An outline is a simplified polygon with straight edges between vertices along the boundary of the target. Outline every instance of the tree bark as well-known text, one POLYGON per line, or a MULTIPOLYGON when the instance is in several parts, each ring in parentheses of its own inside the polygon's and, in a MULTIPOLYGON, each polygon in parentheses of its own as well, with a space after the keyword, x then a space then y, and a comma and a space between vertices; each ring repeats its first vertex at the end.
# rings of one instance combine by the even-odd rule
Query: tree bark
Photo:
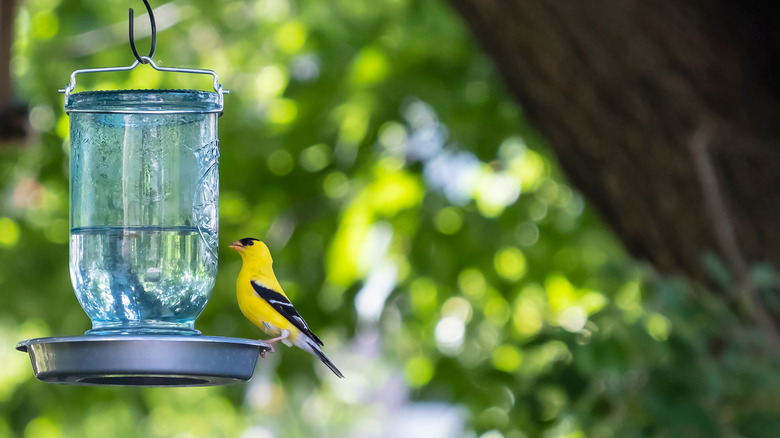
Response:
POLYGON ((0 0, 0 108, 4 107, 12 103, 12 97, 10 67, 11 53, 11 49, 13 37, 13 32, 14 6, 15 0, 0 0))
POLYGON ((531 122, 546 137, 573 184, 589 199, 634 256, 648 260, 664 273, 683 273, 705 282, 711 279, 702 259, 706 253, 717 255, 730 271, 735 284, 748 277, 751 267, 760 262, 780 263, 780 82, 777 78, 780 54, 780 5, 758 8, 759 2, 607 0, 598 1, 450 0, 488 53, 531 122))
POLYGON ((10 67, 13 36, 13 28, 15 0, 0 0, 0 147, 8 144, 19 145, 28 136, 27 107, 14 102, 14 96, 12 84, 10 67))

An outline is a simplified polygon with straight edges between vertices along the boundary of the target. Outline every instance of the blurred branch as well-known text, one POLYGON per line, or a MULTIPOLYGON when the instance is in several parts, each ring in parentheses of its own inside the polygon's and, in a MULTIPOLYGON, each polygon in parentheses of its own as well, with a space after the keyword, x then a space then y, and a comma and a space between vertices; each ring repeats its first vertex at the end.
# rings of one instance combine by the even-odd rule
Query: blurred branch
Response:
POLYGON ((730 269, 736 276, 736 283, 735 298, 747 314, 752 318, 764 329, 770 340, 776 346, 780 345, 780 332, 763 305, 751 276, 748 263, 739 246, 731 217, 728 211, 719 187, 716 173, 709 150, 713 135, 713 124, 709 123, 701 126, 694 133, 690 140, 689 145, 699 183, 701 187, 714 229, 716 239, 730 269))
MULTIPOLYGON (((66 45, 69 49, 69 55, 74 57, 85 56, 100 52, 107 48, 123 44, 128 44, 127 27, 127 21, 115 24, 83 33, 72 37, 66 45)), ((173 26, 190 15, 173 3, 167 3, 153 10, 157 31, 160 32, 173 26)), ((146 13, 136 17, 136 24, 138 28, 136 35, 138 39, 147 37, 151 35, 150 22, 146 13)))

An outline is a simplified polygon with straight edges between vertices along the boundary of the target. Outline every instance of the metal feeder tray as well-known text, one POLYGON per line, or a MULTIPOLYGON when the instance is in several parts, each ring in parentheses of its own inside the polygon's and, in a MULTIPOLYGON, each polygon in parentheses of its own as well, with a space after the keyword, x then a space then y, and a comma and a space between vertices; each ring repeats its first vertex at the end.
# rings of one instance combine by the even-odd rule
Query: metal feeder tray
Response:
POLYGON ((36 378, 45 382, 75 385, 154 386, 158 387, 181 386, 210 386, 245 382, 251 378, 259 355, 270 350, 270 346, 262 341, 234 338, 195 335, 187 336, 163 335, 86 335, 84 336, 39 338, 22 341, 16 346, 17 350, 29 353, 36 378))

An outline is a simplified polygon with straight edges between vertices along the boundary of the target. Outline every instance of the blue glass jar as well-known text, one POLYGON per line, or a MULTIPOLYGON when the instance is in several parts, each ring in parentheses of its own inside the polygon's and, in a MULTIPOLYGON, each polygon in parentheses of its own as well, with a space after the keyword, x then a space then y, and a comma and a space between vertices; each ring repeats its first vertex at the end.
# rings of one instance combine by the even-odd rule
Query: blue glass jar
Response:
POLYGON ((65 107, 70 117, 70 275, 77 298, 92 322, 91 334, 147 333, 152 334, 197 334, 193 323, 205 306, 212 290, 217 272, 218 216, 218 156, 217 119, 222 110, 221 93, 191 90, 130 90, 126 91, 93 91, 68 94, 65 107))

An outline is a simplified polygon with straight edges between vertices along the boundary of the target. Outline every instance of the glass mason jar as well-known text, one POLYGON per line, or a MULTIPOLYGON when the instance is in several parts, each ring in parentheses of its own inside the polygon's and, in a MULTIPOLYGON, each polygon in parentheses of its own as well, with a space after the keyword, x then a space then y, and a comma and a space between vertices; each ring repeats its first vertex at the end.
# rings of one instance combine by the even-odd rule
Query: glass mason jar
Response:
POLYGON ((217 119, 223 108, 219 93, 191 90, 129 90, 125 91, 93 91, 69 94, 65 107, 70 117, 70 274, 77 298, 92 322, 91 334, 197 334, 193 323, 208 302, 217 272, 218 218, 218 156, 217 119))

